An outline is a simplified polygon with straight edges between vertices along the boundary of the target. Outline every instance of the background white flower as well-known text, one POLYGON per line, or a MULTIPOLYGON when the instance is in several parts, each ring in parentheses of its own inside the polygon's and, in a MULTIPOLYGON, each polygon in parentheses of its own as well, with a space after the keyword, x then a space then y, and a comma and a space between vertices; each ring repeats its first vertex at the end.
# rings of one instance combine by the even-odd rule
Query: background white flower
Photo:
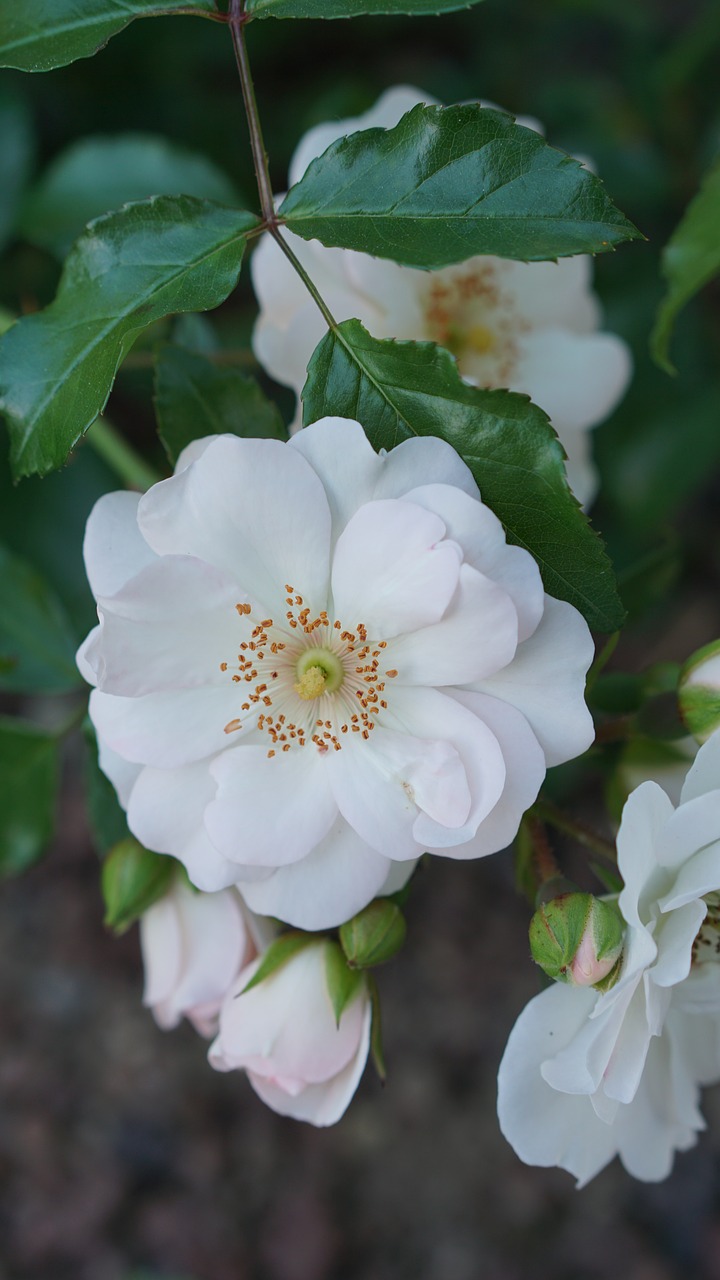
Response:
MULTIPOLYGON (((284 232, 337 320, 359 318, 375 337, 436 341, 456 354, 461 374, 472 384, 491 388, 504 387, 526 393, 549 414, 568 455, 568 479, 578 499, 590 503, 598 486, 587 431, 607 417, 625 392, 632 371, 628 346, 615 335, 599 332, 600 307, 591 287, 591 260, 585 254, 551 263, 525 263, 484 256, 434 272, 416 270, 352 251, 326 247, 284 232)), ((325 322, 293 268, 270 236, 264 235, 252 257, 250 270, 261 310, 252 339, 256 356, 277 381, 293 388, 300 397, 309 359, 325 332, 325 322)), ((416 88, 398 87, 385 92, 371 110, 358 118, 323 124, 309 131, 299 144, 290 166, 290 185, 298 181, 311 161, 343 134, 373 127, 391 128, 417 103, 435 101, 416 88)), ((537 121, 518 121, 540 131, 537 121)), ((295 426, 301 422, 299 400, 295 426)))
POLYGON ((330 1000, 325 971, 325 941, 320 941, 295 954, 277 970, 248 991, 243 991, 257 970, 260 960, 253 961, 239 976, 221 1008, 219 1034, 208 1052, 211 1065, 221 1072, 244 1068, 255 1091, 274 1111, 321 1126, 333 1125, 344 1113, 358 1085, 366 1063, 370 1044, 371 1008, 366 981, 362 981, 356 995, 337 1021, 330 1000))
POLYGON ((144 494, 114 493, 99 500, 88 522, 84 554, 101 621, 78 653, 79 668, 94 685, 89 711, 99 736, 101 766, 115 784, 133 832, 148 848, 178 857, 197 886, 210 892, 237 882, 252 909, 312 930, 339 924, 380 893, 396 888, 425 849, 459 859, 484 856, 509 844, 547 769, 584 751, 594 731, 582 694, 594 648, 585 622, 574 608, 544 594, 538 568, 527 551, 507 545, 500 522, 481 502, 472 474, 450 446, 432 437, 407 441, 380 458, 357 423, 328 418, 298 434, 291 443, 221 436, 196 443, 181 457, 177 474, 144 494))
POLYGON ((240 970, 255 958, 262 943, 273 935, 269 923, 252 918, 235 889, 226 889, 216 893, 204 893, 194 890, 178 875, 167 893, 144 912, 140 920, 140 939, 145 972, 144 1003, 151 1008, 158 1025, 164 1029, 172 1029, 185 1015, 200 1034, 209 1037, 216 1033, 220 1005, 240 970))
POLYGON ((720 737, 717 733, 700 751, 686 779, 677 810, 657 783, 645 782, 627 799, 618 836, 618 865, 626 883, 618 902, 627 926, 623 966, 617 985, 605 993, 555 984, 531 1001, 514 1026, 500 1067, 498 1107, 501 1129, 522 1160, 532 1164, 563 1167, 585 1184, 617 1154, 631 1175, 646 1181, 660 1180, 670 1172, 675 1151, 692 1147, 704 1123, 698 1108, 699 1086, 720 1078, 720 737))

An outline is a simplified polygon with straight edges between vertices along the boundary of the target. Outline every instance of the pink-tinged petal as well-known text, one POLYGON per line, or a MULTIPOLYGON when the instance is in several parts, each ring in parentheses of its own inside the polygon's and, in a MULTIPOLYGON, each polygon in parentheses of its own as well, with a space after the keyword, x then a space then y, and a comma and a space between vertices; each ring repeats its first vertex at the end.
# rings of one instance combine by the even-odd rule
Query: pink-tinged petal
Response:
POLYGON ((512 1031, 499 1069, 498 1082, 498 1114, 501 1131, 521 1160, 528 1164, 544 1167, 560 1166, 585 1183, 599 1172, 617 1153, 617 1139, 613 1128, 596 1117, 588 1097, 557 1092, 541 1076, 540 1065, 557 1050, 569 1044, 584 1024, 593 1006, 597 994, 588 989, 572 988, 555 984, 534 998, 521 1014, 512 1031))
POLYGON ((439 733, 457 751, 463 766, 471 797, 470 809, 463 824, 452 828, 432 821, 430 814, 420 813, 414 826, 414 835, 420 846, 432 852, 455 858, 475 858, 473 840, 480 825, 494 809, 502 794, 506 780, 506 768, 500 744, 489 724, 460 703, 456 697, 434 689, 393 689, 392 711, 394 720, 410 733, 430 740, 439 733))
POLYGON ((254 948, 249 940, 238 895, 229 889, 216 893, 194 893, 179 880, 173 890, 182 932, 184 959, 183 971, 172 996, 176 1005, 182 1012, 201 1007, 205 1019, 209 1016, 209 1006, 214 1006, 216 1012, 238 974, 254 955, 254 948))
POLYGON ((593 720, 584 702, 585 677, 594 655, 593 642, 587 625, 578 611, 565 602, 546 596, 542 620, 533 635, 519 646, 514 661, 490 679, 478 682, 478 690, 513 704, 527 718, 544 750, 548 766, 556 765, 583 753, 592 743, 594 736, 593 720))
MULTIPOLYGON (((366 844, 343 818, 339 817, 323 840, 301 861, 279 868, 266 880, 252 884, 239 883, 238 887, 249 906, 257 913, 274 917, 298 928, 314 931, 338 926, 363 908, 378 894, 396 892, 402 884, 386 889, 390 869, 397 866, 366 844)), ((406 872, 406 865, 402 864, 402 872, 406 872)))
POLYGON ((365 504, 355 513, 338 540, 332 565, 332 588, 335 612, 346 628, 354 629, 360 623, 365 625, 370 636, 388 638, 438 621, 447 609, 458 582, 461 553, 456 543, 443 541, 445 526, 438 517, 416 505, 396 500, 385 500, 365 504))
POLYGON ((155 852, 173 855, 184 864, 192 882, 203 891, 213 892, 231 885, 240 873, 237 864, 224 858, 212 844, 203 825, 204 810, 214 796, 215 786, 205 763, 172 770, 145 768, 139 776, 129 800, 127 817, 130 829, 139 841, 155 852))
POLYGON ((98 763, 101 770, 108 778, 116 791, 121 807, 126 808, 133 788, 143 767, 127 760, 113 750, 103 739, 98 738, 98 763))
POLYGON ((386 662, 398 671, 397 685, 464 685, 489 677, 513 660, 517 647, 518 619, 514 604, 504 588, 468 565, 461 565, 457 590, 443 618, 435 624, 401 635, 389 644, 384 656, 386 662))
POLYGON ((618 867, 625 886, 620 896, 619 905, 623 918, 630 924, 642 928, 649 902, 655 898, 658 867, 657 848, 662 830, 674 811, 671 801, 656 783, 647 781, 631 793, 624 807, 617 837, 618 867))
POLYGON ((297 183, 303 175, 311 161, 323 154, 332 143, 347 134, 374 128, 392 129, 407 112, 419 103, 434 104, 438 101, 423 91, 410 86, 395 86, 383 93, 368 111, 356 117, 319 124, 306 132, 297 147, 290 162, 289 177, 291 186, 297 183))
POLYGON ((143 1000, 144 1006, 156 1009, 156 1017, 159 1025, 165 1029, 170 1029, 179 1023, 182 1012, 169 1003, 180 977, 183 953, 180 920, 171 895, 166 895, 144 912, 140 919, 140 939, 145 978, 143 1000))
POLYGON ((295 435, 290 445, 301 453, 322 481, 330 507, 335 541, 357 509, 371 500, 383 469, 383 462, 370 444, 360 424, 344 418, 326 417, 295 435))
POLYGON ((318 1127, 326 1127, 336 1123, 345 1112, 356 1091, 365 1067, 370 1046, 371 1011, 369 1006, 365 1009, 360 1041, 355 1056, 346 1067, 329 1080, 321 1084, 309 1085, 293 1097, 271 1081, 248 1071, 248 1078, 253 1088, 260 1098, 277 1113, 310 1123, 318 1127))
POLYGON ((185 472, 155 486, 140 500, 139 523, 145 538, 160 555, 182 554, 199 557, 236 582, 251 597, 280 618, 285 618, 285 583, 291 584, 314 610, 326 606, 330 543, 330 512, 322 483, 298 451, 279 441, 220 437, 185 472))
POLYGON ((579 334, 558 329, 537 329, 522 335, 519 341, 520 354, 513 377, 513 386, 529 395, 549 416, 558 431, 591 427, 605 419, 624 395, 632 375, 632 364, 628 347, 622 339, 609 333, 579 334))
POLYGON ((717 731, 701 746, 696 758, 688 773, 681 795, 681 802, 684 804, 720 787, 720 731, 717 731))
POLYGON ((274 868, 300 861, 324 839, 337 816, 337 808, 319 752, 311 746, 269 758, 265 746, 241 745, 222 754, 210 766, 218 791, 205 814, 206 828, 214 844, 226 857, 248 865, 274 868))
POLYGON ((95 597, 114 595, 127 581, 157 558, 143 537, 138 527, 137 516, 140 494, 127 491, 119 491, 103 495, 95 504, 88 518, 84 537, 83 552, 89 584, 95 597))
POLYGON ((544 779, 546 770, 544 754, 532 730, 522 714, 508 704, 482 694, 461 690, 453 692, 453 697, 476 716, 491 730, 501 749, 506 771, 505 783, 500 798, 481 823, 472 841, 472 857, 482 857, 506 848, 516 836, 523 814, 534 802, 544 779))
POLYGON ((232 661, 237 652, 239 628, 235 605, 240 599, 237 586, 223 573, 199 560, 182 556, 167 556, 141 571, 112 597, 100 597, 97 604, 102 623, 93 645, 85 651, 87 662, 96 669, 98 686, 105 692, 125 696, 135 696, 158 691, 228 683, 228 677, 221 672, 221 662, 232 661))
POLYGON ((236 711, 234 686, 158 692, 132 698, 121 697, 94 690, 90 702, 90 716, 98 731, 113 751, 132 763, 172 769, 208 757, 236 744, 243 730, 227 735, 224 730, 236 711))
POLYGON ((405 498, 413 489, 432 483, 457 487, 474 500, 479 500, 480 492, 470 470, 453 447, 436 437, 413 437, 402 442, 383 458, 383 470, 374 495, 376 499, 405 498))
POLYGON ((435 512, 445 523, 448 536, 462 547, 465 562, 503 587, 515 604, 519 623, 518 638, 522 642, 535 631, 543 614, 544 592, 538 567, 531 555, 522 548, 509 545, 500 521, 489 508, 453 485, 431 483, 409 491, 405 498, 435 512))

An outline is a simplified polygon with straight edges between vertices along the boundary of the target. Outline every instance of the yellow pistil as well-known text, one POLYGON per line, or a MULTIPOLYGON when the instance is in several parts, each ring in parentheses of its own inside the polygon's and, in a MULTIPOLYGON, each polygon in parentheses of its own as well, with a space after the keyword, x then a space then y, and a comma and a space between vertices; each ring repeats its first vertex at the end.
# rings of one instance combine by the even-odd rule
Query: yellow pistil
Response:
POLYGON ((481 355, 485 354, 491 350, 495 344, 495 336, 491 329, 481 324, 471 326, 466 332, 465 337, 465 345, 475 353, 481 355))
POLYGON ((310 701, 320 697, 324 693, 327 679, 327 673, 323 668, 314 664, 306 669, 294 685, 294 690, 301 699, 310 701))

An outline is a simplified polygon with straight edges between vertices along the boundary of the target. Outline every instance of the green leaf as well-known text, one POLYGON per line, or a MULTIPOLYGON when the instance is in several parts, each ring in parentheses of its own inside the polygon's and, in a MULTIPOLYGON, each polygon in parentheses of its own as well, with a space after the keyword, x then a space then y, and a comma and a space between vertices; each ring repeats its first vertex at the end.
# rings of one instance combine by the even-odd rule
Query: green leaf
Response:
POLYGON ((690 203, 682 219, 665 248, 662 257, 662 272, 668 284, 668 290, 658 312, 656 322, 651 338, 651 349, 656 362, 668 372, 677 372, 668 355, 670 338, 677 314, 697 291, 720 273, 720 158, 708 172, 698 194, 690 203))
POLYGON ((0 689, 28 693, 61 693, 78 687, 82 682, 75 663, 75 642, 63 607, 46 581, 32 566, 12 554, 0 543, 0 689))
POLYGON ((80 58, 91 56, 136 18, 191 11, 200 15, 217 16, 218 11, 214 0, 2 0, 0 7, 0 66, 29 71, 45 71, 64 66, 80 58))
POLYGON ((370 129, 336 141, 312 163, 287 196, 278 213, 290 230, 306 239, 319 239, 324 245, 355 249, 414 267, 437 268, 481 254, 524 260, 540 260, 581 253, 606 251, 623 241, 640 238, 640 233, 611 203, 600 180, 574 159, 550 147, 540 135, 503 112, 474 105, 444 107, 418 105, 406 114, 394 129, 370 129))
POLYGON ((289 931, 282 934, 269 945, 263 954, 262 960, 256 972, 243 989, 240 995, 250 990, 277 971, 295 955, 310 945, 316 945, 319 940, 317 934, 310 934, 297 931, 289 931))
POLYGON ((21 872, 38 860, 52 836, 59 768, 58 755, 58 741, 55 735, 27 723, 8 718, 0 718, 0 875, 11 875, 21 872))
POLYGON ((345 18, 368 15, 435 15, 469 8, 480 0, 249 0, 246 7, 248 14, 258 18, 345 18))
POLYGON ((159 434, 170 460, 174 466, 181 451, 192 441, 211 434, 231 433, 238 436, 286 439, 287 435, 279 410, 265 395, 256 381, 232 367, 221 367, 202 356, 169 344, 161 350, 156 367, 155 399, 159 434))
POLYGON ((356 997, 365 980, 361 972, 350 968, 338 943, 328 940, 325 944, 325 972, 328 991, 338 1027, 343 1013, 356 997))
POLYGON ((102 866, 101 884, 106 911, 104 923, 118 933, 125 932, 138 917, 168 891, 177 866, 174 859, 148 851, 132 837, 128 837, 115 846, 109 853, 102 866))
POLYGON ((31 169, 34 150, 34 139, 30 115, 22 100, 4 94, 0 99, 0 138, 2 142, 0 149, 0 248, 4 248, 15 226, 19 202, 31 169))
POLYGON ((86 766, 86 794, 90 824, 98 851, 102 856, 121 842, 127 840, 130 836, 125 814, 119 802, 114 786, 99 767, 97 740, 91 720, 86 719, 83 729, 87 749, 86 766))
POLYGON ((187 195, 231 205, 237 204, 237 194, 230 179, 209 160, 161 137, 149 134, 127 134, 116 136, 94 136, 77 142, 56 159, 26 197, 19 221, 19 230, 25 238, 63 257, 89 221, 128 202, 142 201, 156 195, 187 195))
POLYGON ((357 320, 349 320, 328 333, 313 353, 303 394, 305 424, 331 414, 360 420, 374 449, 391 448, 412 435, 441 437, 454 447, 472 471, 486 503, 502 521, 510 541, 525 547, 538 562, 547 592, 576 606, 594 629, 609 633, 621 627, 624 615, 607 554, 567 486, 563 451, 545 413, 520 394, 474 388, 461 380, 451 354, 433 344, 373 339, 357 320))
POLYGON ((21 319, 0 340, 0 410, 5 413, 11 438, 11 457, 15 477, 47 472, 62 464, 75 443, 101 412, 107 400, 118 368, 139 333, 152 323, 174 312, 204 310, 218 306, 236 285, 248 232, 258 224, 253 215, 192 198, 162 196, 126 207, 91 223, 67 258, 56 300, 44 311, 21 319))

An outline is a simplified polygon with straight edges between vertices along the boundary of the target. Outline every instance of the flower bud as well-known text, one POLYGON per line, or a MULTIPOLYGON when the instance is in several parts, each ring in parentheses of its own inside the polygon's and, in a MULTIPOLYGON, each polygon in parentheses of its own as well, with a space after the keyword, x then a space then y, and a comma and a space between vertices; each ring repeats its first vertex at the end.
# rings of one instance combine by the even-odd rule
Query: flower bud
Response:
POLYGON ((388 899, 376 899, 349 921, 341 926, 339 932, 340 942, 350 968, 368 968, 384 963, 393 957, 403 946, 406 934, 406 925, 404 917, 398 906, 388 899))
POLYGON ((555 980, 578 986, 595 986, 606 989, 614 984, 618 974, 623 947, 624 925, 615 908, 590 894, 577 892, 561 895, 538 909, 532 919, 529 932, 533 958, 548 976, 555 980))
POLYGON ((678 691, 678 698, 681 716, 692 735, 701 743, 705 742, 720 725, 720 640, 716 640, 699 650, 688 659, 681 670, 678 691))

